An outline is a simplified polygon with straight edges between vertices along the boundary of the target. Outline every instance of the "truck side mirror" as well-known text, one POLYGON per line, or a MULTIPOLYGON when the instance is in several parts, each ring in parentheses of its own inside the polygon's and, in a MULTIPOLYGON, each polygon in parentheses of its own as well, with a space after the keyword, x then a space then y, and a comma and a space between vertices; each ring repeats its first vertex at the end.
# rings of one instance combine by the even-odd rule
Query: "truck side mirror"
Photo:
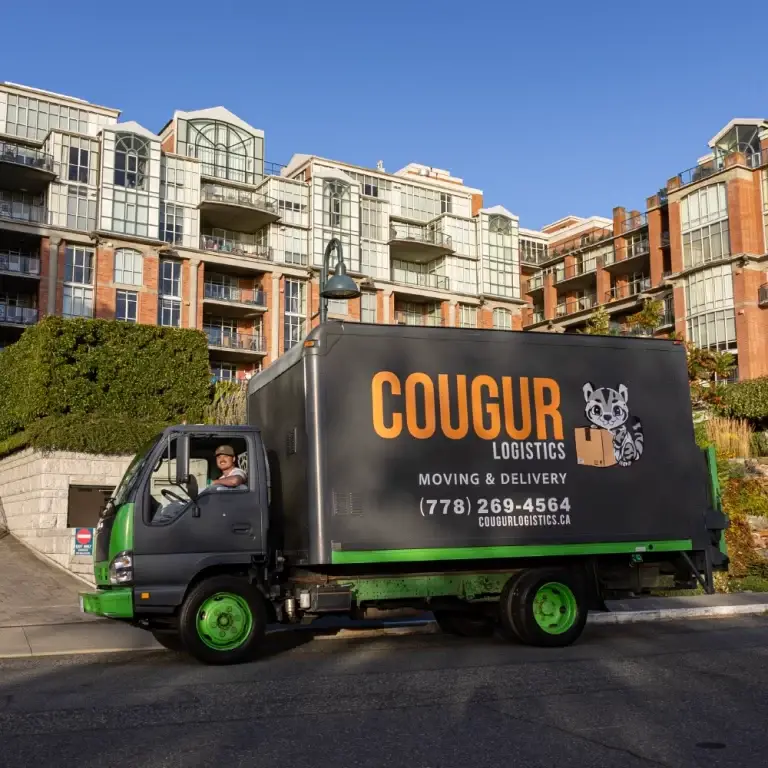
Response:
POLYGON ((188 434, 179 434, 176 438, 176 449, 175 482, 176 486, 184 487, 186 483, 189 471, 190 440, 188 434))

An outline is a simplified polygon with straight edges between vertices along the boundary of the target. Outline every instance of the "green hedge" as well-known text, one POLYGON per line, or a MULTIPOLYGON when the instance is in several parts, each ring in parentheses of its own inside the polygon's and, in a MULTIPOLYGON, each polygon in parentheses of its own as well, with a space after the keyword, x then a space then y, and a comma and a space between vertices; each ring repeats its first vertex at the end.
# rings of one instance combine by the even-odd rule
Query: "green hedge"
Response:
POLYGON ((148 433, 163 425, 183 421, 200 422, 209 401, 210 381, 207 342, 200 331, 130 324, 109 320, 67 319, 49 317, 25 331, 19 341, 0 352, 0 391, 4 400, 0 412, 0 443, 14 445, 13 437, 23 432, 26 437, 17 439, 29 445, 98 451, 115 446, 106 453, 136 450, 136 441, 144 442, 148 433), (108 435, 113 427, 120 427, 124 437, 108 435))
POLYGON ((768 422, 768 377, 761 377, 729 385, 723 388, 723 400, 720 408, 726 415, 736 418, 742 418, 760 424, 768 422))

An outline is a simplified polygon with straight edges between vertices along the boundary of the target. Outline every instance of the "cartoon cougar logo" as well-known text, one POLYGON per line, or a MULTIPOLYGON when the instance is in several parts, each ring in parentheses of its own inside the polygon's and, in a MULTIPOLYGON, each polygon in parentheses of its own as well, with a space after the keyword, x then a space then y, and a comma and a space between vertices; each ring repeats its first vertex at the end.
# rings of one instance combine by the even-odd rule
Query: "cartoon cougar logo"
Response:
POLYGON ((592 424, 611 433, 614 456, 618 464, 625 467, 640 459, 643 451, 644 440, 642 424, 638 419, 630 416, 628 404, 628 391, 626 385, 620 384, 617 390, 606 387, 595 389, 591 383, 586 383, 583 387, 585 402, 585 415, 592 424))

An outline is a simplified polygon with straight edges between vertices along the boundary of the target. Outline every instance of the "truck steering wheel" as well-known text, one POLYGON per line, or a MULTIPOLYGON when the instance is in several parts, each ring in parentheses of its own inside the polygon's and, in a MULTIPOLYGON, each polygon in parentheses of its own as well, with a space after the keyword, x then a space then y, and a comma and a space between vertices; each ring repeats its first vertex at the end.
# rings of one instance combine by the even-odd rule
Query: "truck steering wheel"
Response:
POLYGON ((188 502, 173 492, 165 488, 161 490, 161 495, 165 498, 172 502, 178 502, 184 504, 188 502))

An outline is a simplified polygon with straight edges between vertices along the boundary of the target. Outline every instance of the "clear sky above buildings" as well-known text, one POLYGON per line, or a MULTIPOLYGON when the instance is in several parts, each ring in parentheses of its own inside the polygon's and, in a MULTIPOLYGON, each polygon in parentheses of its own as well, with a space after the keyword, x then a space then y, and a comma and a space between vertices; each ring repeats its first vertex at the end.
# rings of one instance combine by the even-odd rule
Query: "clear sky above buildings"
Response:
POLYGON ((432 0, 247 2, 187 0, 183 3, 135 1, 129 4, 79 0, 67 3, 12 3, 3 9, 0 79, 57 91, 123 110, 123 116, 158 132, 173 111, 223 105, 266 133, 267 160, 286 163, 294 152, 312 153, 371 167, 380 159, 391 172, 412 161, 444 168, 485 192, 487 205, 500 204, 521 215, 521 226, 536 228, 568 214, 610 216, 613 205, 640 207, 671 175, 691 166, 707 151, 706 142, 733 117, 761 117, 768 114, 764 73, 748 17, 724 13, 724 5, 708 0, 634 3, 486 0, 479 2, 436 2, 432 0))

